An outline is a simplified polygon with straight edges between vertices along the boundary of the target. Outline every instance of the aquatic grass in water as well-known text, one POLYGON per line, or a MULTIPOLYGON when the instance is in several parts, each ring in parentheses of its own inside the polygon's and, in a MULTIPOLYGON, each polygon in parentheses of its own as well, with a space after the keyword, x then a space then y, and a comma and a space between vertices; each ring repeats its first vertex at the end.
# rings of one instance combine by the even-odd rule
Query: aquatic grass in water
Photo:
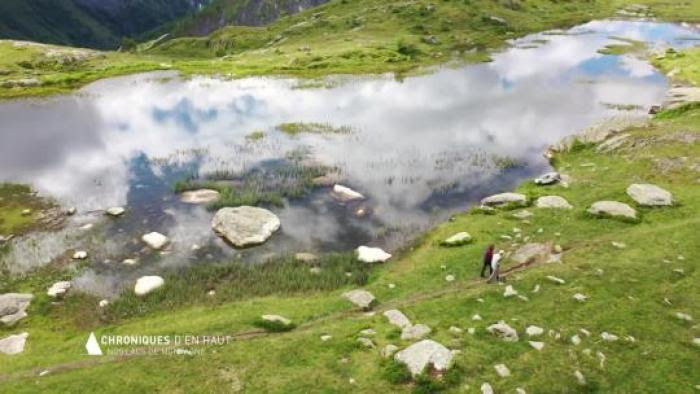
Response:
POLYGON ((341 126, 337 127, 327 123, 320 123, 312 122, 308 123, 302 122, 294 122, 290 123, 283 123, 277 126, 277 130, 293 136, 304 133, 329 134, 348 134, 352 132, 352 128, 348 126, 341 126))

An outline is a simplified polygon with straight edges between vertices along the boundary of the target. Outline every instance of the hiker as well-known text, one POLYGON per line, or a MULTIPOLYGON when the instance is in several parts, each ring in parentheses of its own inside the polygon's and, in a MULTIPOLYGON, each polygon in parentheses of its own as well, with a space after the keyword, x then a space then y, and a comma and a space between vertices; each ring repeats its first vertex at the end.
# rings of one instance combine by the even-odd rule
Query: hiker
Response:
POLYGON ((495 246, 494 244, 490 244, 487 248, 486 252, 484 256, 483 265, 481 273, 482 278, 486 277, 485 272, 488 268, 489 272, 489 277, 492 273, 491 262, 493 257, 495 246))
POLYGON ((499 252, 494 254, 491 260, 491 275, 488 280, 489 284, 494 281, 499 282, 501 281, 500 272, 500 262, 504 254, 504 250, 499 250, 499 252))

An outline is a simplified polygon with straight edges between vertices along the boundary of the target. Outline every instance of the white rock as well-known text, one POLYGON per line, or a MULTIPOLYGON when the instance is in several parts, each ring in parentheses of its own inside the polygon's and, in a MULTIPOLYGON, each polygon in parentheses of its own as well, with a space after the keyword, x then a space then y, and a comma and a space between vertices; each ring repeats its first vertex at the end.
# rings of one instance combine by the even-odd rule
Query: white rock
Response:
POLYGON ((575 335, 571 337, 571 341, 573 345, 578 346, 581 342, 581 340, 579 336, 577 335, 575 335))
POLYGON ((564 284, 566 283, 565 280, 562 279, 554 276, 548 275, 550 276, 546 276, 547 279, 555 283, 560 284, 564 284))
POLYGON ((26 311, 30 304, 34 296, 31 294, 8 293, 0 295, 0 323, 6 326, 11 326, 27 316, 27 312, 26 311))
POLYGON ((424 324, 417 324, 412 326, 406 327, 402 329, 401 338, 403 340, 416 340, 421 339, 428 335, 431 331, 430 327, 424 324))
POLYGON ((389 323, 402 329, 408 327, 412 325, 411 321, 400 311, 395 309, 384 311, 383 315, 389 320, 389 323))
POLYGON ((104 308, 108 306, 109 305, 109 301, 105 299, 104 299, 99 302, 99 306, 100 308, 104 308))
POLYGON ((373 247, 361 246, 356 249, 356 254, 359 261, 367 263, 381 263, 385 262, 393 256, 380 248, 373 247))
POLYGON ((558 182, 562 179, 561 178, 560 174, 557 172, 551 172, 544 174, 534 180, 535 184, 540 185, 550 185, 558 182))
POLYGON ((461 335, 463 332, 464 331, 460 328, 455 326, 451 326, 448 330, 449 330, 449 332, 455 335, 461 335))
POLYGON ((262 208, 247 206, 242 206, 233 208, 229 207, 220 209, 214 216, 211 225, 214 232, 221 236, 236 247, 241 248, 262 244, 266 241, 280 228, 281 224, 280 219, 273 213, 268 210, 262 208))
POLYGON ((432 340, 427 339, 416 343, 395 354, 395 360, 405 364, 414 376, 420 375, 428 366, 437 371, 445 371, 451 366, 453 355, 451 351, 439 343, 432 340))
POLYGON ((598 201, 593 204, 588 210, 589 213, 593 215, 600 216, 625 217, 623 218, 635 219, 637 218, 637 214, 636 210, 627 204, 615 201, 598 201))
POLYGON ((583 386, 586 385, 586 380, 582 373, 580 371, 576 370, 574 373, 575 378, 576 377, 578 384, 583 386))
POLYGON ((522 210, 513 214, 512 216, 518 219, 525 220, 535 215, 531 212, 527 210, 522 210))
POLYGON ((26 340, 29 335, 27 332, 16 335, 12 335, 6 338, 0 339, 0 353, 8 355, 15 355, 23 352, 26 342, 26 340))
POLYGON ((134 265, 138 262, 134 259, 126 259, 122 261, 122 264, 130 266, 134 265))
POLYGON ((578 330, 580 331, 579 332, 586 336, 586 337, 590 337, 591 335, 591 333, 587 330, 582 328, 578 330))
POLYGON ((620 338, 617 335, 611 334, 607 332, 603 332, 602 334, 601 332, 601 339, 605 340, 603 341, 612 342, 616 341, 620 338))
POLYGON ((489 383, 483 383, 480 388, 482 393, 483 394, 494 394, 494 391, 492 387, 489 383))
POLYGON ((536 201, 535 205, 539 208, 550 209, 572 209, 573 207, 567 200, 562 197, 558 196, 550 195, 552 196, 547 196, 539 197, 536 201))
POLYGON ((540 290, 540 285, 538 284, 536 284, 533 289, 532 292, 533 293, 538 293, 540 290))
POLYGON ((588 296, 585 295, 580 293, 577 293, 573 295, 573 297, 574 299, 580 302, 584 302, 587 301, 588 297, 588 296))
POLYGON ((694 345, 699 346, 700 346, 700 337, 695 337, 692 342, 694 345))
POLYGON ((546 261, 550 260, 552 247, 550 243, 527 243, 516 250, 510 258, 515 264, 525 264, 546 261))
POLYGON ((122 216, 120 215, 124 214, 125 210, 123 207, 112 207, 108 209, 107 208, 106 213, 109 215, 115 217, 122 216))
POLYGON ((518 292, 514 289, 512 285, 507 285, 503 294, 503 296, 507 298, 510 297, 518 295, 518 292))
POLYGON ((472 236, 467 232, 460 232, 451 236, 442 242, 441 244, 445 246, 450 246, 452 247, 457 246, 461 246, 470 243, 472 240, 472 236))
POLYGON ((67 281, 62 281, 54 283, 48 290, 47 293, 48 297, 57 298, 63 296, 69 290, 71 286, 71 282, 67 281))
POLYGON ((519 394, 527 394, 527 392, 523 389, 518 387, 518 388, 515 389, 516 393, 519 394))
POLYGON ((211 189, 200 189, 196 190, 186 191, 181 194, 181 201, 185 203, 192 204, 206 204, 216 202, 220 198, 220 194, 218 191, 211 189))
POLYGON ((686 321, 693 321, 693 317, 688 314, 680 312, 677 312, 675 315, 678 319, 686 321))
POLYGON ((526 328, 526 334, 530 337, 535 337, 543 335, 544 331, 544 329, 540 327, 532 325, 526 328))
POLYGON ((373 294, 365 290, 356 289, 344 293, 343 296, 345 298, 355 305, 365 310, 370 309, 375 300, 375 298, 373 294))
POLYGON ((541 351, 544 347, 544 342, 532 341, 527 342, 535 349, 539 351, 541 351))
POLYGON ((369 328, 368 329, 364 329, 359 332, 360 335, 367 336, 372 336, 376 335, 376 330, 369 328))
POLYGON ((163 278, 159 276, 145 276, 138 279, 135 285, 134 290, 135 294, 139 296, 145 295, 163 286, 165 282, 163 278))
POLYGON ((620 249, 622 249, 626 248, 627 245, 625 243, 613 241, 612 243, 611 243, 613 247, 620 249))
POLYGON ((361 337, 356 340, 360 343, 360 344, 367 348, 374 348, 375 346, 374 342, 370 339, 363 337, 361 337))
POLYGON ((498 364, 494 366, 494 367, 497 373, 500 377, 507 377, 511 375, 511 373, 510 371, 505 364, 498 364))
POLYGON ((491 206, 495 206, 509 204, 516 204, 523 205, 527 204, 527 198, 525 195, 517 193, 503 193, 490 196, 481 200, 481 205, 491 206))
POLYGON ((142 241, 148 245, 151 248, 155 250, 161 250, 164 246, 168 244, 169 240, 166 236, 157 232, 152 232, 142 236, 142 241))
POLYGON ((507 342, 513 342, 518 341, 518 335, 516 330, 508 325, 503 321, 501 321, 488 327, 487 330, 488 331, 502 339, 507 342))
POLYGON ((664 189, 652 184, 633 184, 628 187, 627 192, 628 195, 639 204, 645 206, 669 206, 673 204, 673 197, 671 193, 664 189))
POLYGON ((87 258, 88 257, 88 253, 85 251, 79 250, 81 251, 77 251, 73 254, 72 258, 76 260, 83 260, 87 258))
POLYGON ((476 331, 477 330, 473 327, 471 327, 467 329, 467 331, 470 335, 474 335, 476 331))
POLYGON ((445 280, 448 282, 453 282, 455 280, 455 276, 450 274, 445 277, 445 280))
POLYGON ((278 323, 285 326, 288 326, 292 324, 291 320, 285 317, 279 315, 271 314, 266 314, 261 316, 261 320, 273 323, 278 323))
POLYGON ((382 357, 387 358, 389 358, 395 354, 398 350, 398 346, 392 344, 388 344, 382 349, 380 353, 382 357))
POLYGON ((478 314, 476 314, 472 316, 472 320, 475 321, 481 321, 482 319, 482 317, 478 314))
POLYGON ((332 196, 341 201, 347 201, 360 200, 365 199, 365 196, 358 192, 353 190, 348 187, 338 184, 333 187, 332 196))

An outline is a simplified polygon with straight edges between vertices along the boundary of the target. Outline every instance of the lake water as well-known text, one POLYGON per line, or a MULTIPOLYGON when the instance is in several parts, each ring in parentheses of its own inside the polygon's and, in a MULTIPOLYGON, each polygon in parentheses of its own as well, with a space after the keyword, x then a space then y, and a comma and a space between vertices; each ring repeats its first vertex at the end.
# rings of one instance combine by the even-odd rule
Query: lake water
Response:
POLYGON ((252 78, 231 81, 205 77, 182 80, 170 74, 146 74, 100 81, 74 95, 0 103, 0 181, 25 182, 68 207, 79 209, 60 232, 35 233, 17 240, 3 263, 15 272, 49 263, 72 248, 89 250, 92 265, 76 282, 78 287, 109 296, 141 275, 162 273, 170 267, 233 257, 256 261, 287 253, 346 251, 363 244, 394 249, 486 195, 510 189, 524 179, 549 170, 542 153, 549 144, 614 114, 646 113, 650 105, 662 102, 668 80, 645 61, 630 55, 602 55, 597 51, 620 37, 648 41, 653 48, 693 46, 700 37, 697 31, 671 24, 623 21, 596 21, 566 31, 536 34, 512 42, 512 47, 494 55, 491 63, 437 69, 433 74, 397 80, 391 76, 331 78, 327 88, 301 88, 294 79, 252 78), (172 188, 175 181, 194 175, 204 179, 211 174, 238 175, 287 165, 289 157, 338 168, 340 181, 368 197, 362 206, 369 214, 357 216, 358 205, 341 205, 329 195, 330 187, 319 187, 304 197, 286 201, 283 207, 269 208, 281 218, 282 229, 263 246, 237 251, 216 237, 209 226, 213 213, 205 208, 181 203, 172 188), (275 128, 285 122, 314 122, 350 127, 350 133, 286 135, 275 128), (139 236, 155 230, 172 238, 171 250, 156 254, 144 249, 139 236), (119 220, 106 219, 101 210, 113 206, 125 206, 128 212, 119 220), (253 141, 245 137, 257 129, 266 132, 265 138, 253 141), (521 164, 515 168, 499 165, 501 157, 521 164), (138 258, 139 264, 130 267, 120 263, 125 258, 138 258), (92 222, 91 230, 81 227, 92 222))

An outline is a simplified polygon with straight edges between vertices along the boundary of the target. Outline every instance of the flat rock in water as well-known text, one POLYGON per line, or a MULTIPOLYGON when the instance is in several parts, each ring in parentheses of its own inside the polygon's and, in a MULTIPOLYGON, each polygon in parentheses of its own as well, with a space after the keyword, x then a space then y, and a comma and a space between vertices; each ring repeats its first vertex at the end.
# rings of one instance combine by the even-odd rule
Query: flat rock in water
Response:
POLYGON ((460 232, 451 236, 442 242, 441 241, 441 245, 446 246, 452 247, 457 246, 461 246, 470 243, 472 239, 471 235, 467 232, 460 232))
POLYGON ((382 263, 386 261, 393 256, 380 248, 361 246, 356 249, 356 254, 359 261, 367 263, 376 263, 380 262, 382 263))
POLYGON ((554 184, 560 181, 561 179, 561 175, 557 172, 551 172, 542 175, 534 180, 535 184, 540 185, 549 185, 554 184))
POLYGON ((408 327, 412 326, 411 322, 401 311, 394 309, 390 310, 386 310, 383 314, 389 321, 389 323, 402 329, 408 327))
POLYGON ((366 310, 370 309, 375 300, 375 298, 373 294, 365 290, 356 289, 356 290, 349 291, 343 294, 343 297, 350 301, 355 305, 361 308, 366 310))
POLYGON ((518 264, 525 264, 546 261, 548 261, 551 255, 552 247, 551 243, 528 243, 518 248, 509 259, 518 264))
POLYGON ((69 290, 71 286, 71 282, 67 281, 62 281, 54 283, 48 290, 47 293, 48 297, 57 298, 63 296, 69 290))
POLYGON ((212 221, 212 227, 215 232, 230 242, 236 247, 240 248, 262 244, 268 239, 279 229, 281 224, 279 218, 273 213, 265 209, 261 208, 246 206, 232 208, 222 208, 215 215, 212 221))
POLYGON ((353 190, 348 187, 339 184, 335 184, 333 188, 332 195, 335 198, 341 201, 350 201, 361 200, 365 199, 365 196, 358 192, 353 190))
POLYGON ((31 294, 8 293, 0 295, 0 323, 6 326, 10 326, 27 316, 26 310, 29 306, 34 296, 31 294))
POLYGON ((13 355, 18 354, 23 352, 26 342, 26 340, 29 335, 27 332, 17 335, 12 335, 6 338, 0 339, 0 353, 8 355, 13 355))
POLYGON ((192 204, 206 204, 216 202, 220 198, 220 194, 218 191, 211 189, 200 189, 196 190, 186 191, 181 194, 181 201, 185 203, 192 204))
POLYGON ((165 282, 163 278, 159 276, 145 276, 138 279, 135 285, 134 290, 135 294, 141 296, 145 295, 163 286, 165 282))
POLYGON ((159 250, 166 246, 169 242, 168 237, 164 235, 157 232, 152 232, 142 236, 142 241, 148 245, 151 248, 155 250, 159 250))
POLYGON ((488 331, 502 339, 507 342, 516 342, 519 338, 516 330, 508 325, 503 321, 501 321, 488 327, 487 330, 488 331))
POLYGON ((622 217, 632 219, 637 219, 637 213, 635 209, 628 205, 624 203, 613 201, 598 201, 593 204, 588 210, 589 213, 596 216, 601 216, 622 217))
POLYGON ((436 371, 446 371, 451 366, 453 355, 450 350, 438 342, 431 340, 423 340, 414 344, 395 354, 395 360, 406 365, 413 376, 421 375, 428 367, 436 371))
POLYGON ((414 340, 421 339, 428 335, 432 331, 430 327, 424 324, 417 324, 410 326, 405 327, 402 329, 401 338, 403 340, 414 340))
POLYGON ((572 209, 573 207, 567 200, 562 197, 558 196, 544 196, 538 198, 535 203, 536 207, 540 208, 553 209, 572 209))
POLYGON ((632 184, 627 189, 627 194, 635 201, 639 204, 645 206, 669 206, 673 204, 673 197, 671 193, 664 189, 655 185, 649 184, 632 184))
POLYGON ((517 193, 502 193, 487 197, 481 200, 481 204, 487 206, 496 206, 510 204, 527 205, 527 198, 525 195, 517 193))

